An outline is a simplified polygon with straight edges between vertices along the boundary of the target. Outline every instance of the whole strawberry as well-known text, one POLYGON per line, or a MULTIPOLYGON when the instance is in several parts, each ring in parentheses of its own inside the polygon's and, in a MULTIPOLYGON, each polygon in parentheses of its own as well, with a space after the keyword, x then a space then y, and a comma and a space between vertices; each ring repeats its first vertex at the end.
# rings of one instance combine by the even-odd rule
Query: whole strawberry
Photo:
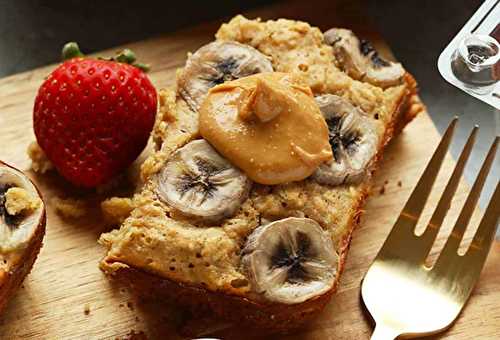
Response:
POLYGON ((135 62, 135 57, 130 50, 125 50, 110 60, 85 58, 81 53, 76 43, 67 43, 62 51, 65 61, 50 74, 41 86, 35 99, 33 119, 34 130, 38 143, 61 174, 76 186, 93 187, 104 183, 123 170, 135 160, 146 145, 155 120, 157 105, 157 95, 155 89, 143 70, 144 66, 135 62))

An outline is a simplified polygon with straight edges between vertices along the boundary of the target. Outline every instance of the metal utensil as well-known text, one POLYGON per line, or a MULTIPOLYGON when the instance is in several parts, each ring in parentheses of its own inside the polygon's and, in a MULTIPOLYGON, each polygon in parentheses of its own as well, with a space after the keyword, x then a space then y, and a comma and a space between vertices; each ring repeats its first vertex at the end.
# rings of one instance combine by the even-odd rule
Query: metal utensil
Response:
POLYGON ((424 265, 453 198, 474 143, 478 128, 474 127, 463 149, 452 174, 424 233, 419 236, 415 235, 415 228, 447 151, 457 122, 456 117, 450 124, 441 141, 399 217, 396 223, 364 278, 361 289, 363 301, 377 324, 371 339, 393 339, 400 335, 411 338, 433 334, 446 329, 456 319, 466 302, 480 274, 495 234, 500 214, 500 186, 498 182, 495 190, 469 248, 464 255, 458 255, 458 249, 479 197, 483 186, 496 154, 499 137, 494 140, 457 220, 453 230, 435 264, 431 267, 424 265))

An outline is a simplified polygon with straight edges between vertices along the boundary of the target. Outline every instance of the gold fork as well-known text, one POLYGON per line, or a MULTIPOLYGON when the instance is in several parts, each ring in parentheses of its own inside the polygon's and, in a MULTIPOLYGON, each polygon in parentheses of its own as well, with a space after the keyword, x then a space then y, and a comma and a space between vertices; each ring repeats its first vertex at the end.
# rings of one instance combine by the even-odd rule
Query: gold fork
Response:
POLYGON ((478 128, 474 127, 465 145, 444 191, 423 234, 416 236, 415 228, 447 151, 457 122, 456 117, 450 124, 424 172, 380 251, 363 279, 361 290, 363 300, 376 324, 371 340, 394 339, 401 335, 408 338, 433 334, 446 329, 457 317, 469 297, 483 267, 497 228, 500 211, 500 186, 498 180, 496 188, 466 254, 459 255, 458 249, 479 197, 483 186, 496 154, 499 137, 494 140, 451 233, 433 267, 427 267, 425 263, 458 185, 475 140, 478 128))

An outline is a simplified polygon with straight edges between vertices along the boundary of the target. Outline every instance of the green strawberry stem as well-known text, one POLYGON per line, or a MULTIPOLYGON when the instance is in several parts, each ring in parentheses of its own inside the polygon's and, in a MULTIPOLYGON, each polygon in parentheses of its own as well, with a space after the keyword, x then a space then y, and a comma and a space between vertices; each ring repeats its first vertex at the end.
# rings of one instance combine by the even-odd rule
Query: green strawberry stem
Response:
POLYGON ((117 53, 116 57, 115 55, 115 60, 119 62, 130 64, 132 64, 136 61, 136 57, 134 53, 134 52, 129 49, 125 49, 122 51, 117 53))
POLYGON ((69 42, 64 45, 62 52, 62 59, 65 61, 74 58, 79 57, 83 57, 84 55, 80 50, 78 44, 75 42, 69 42))
MULTIPOLYGON (((140 69, 145 72, 148 72, 150 69, 150 65, 138 62, 134 52, 129 49, 124 49, 116 54, 116 56, 112 58, 100 58, 106 60, 114 61, 131 65, 140 69)), ((62 52, 62 59, 65 61, 74 58, 80 58, 85 56, 80 50, 78 44, 75 42, 69 42, 64 45, 62 52)))

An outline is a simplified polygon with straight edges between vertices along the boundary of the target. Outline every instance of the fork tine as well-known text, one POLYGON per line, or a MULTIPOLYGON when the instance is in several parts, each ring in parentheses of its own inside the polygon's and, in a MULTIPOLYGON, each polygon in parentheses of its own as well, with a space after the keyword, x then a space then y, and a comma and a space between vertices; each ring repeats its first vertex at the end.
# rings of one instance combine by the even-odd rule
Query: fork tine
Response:
POLYGON ((452 257, 453 253, 457 254, 458 248, 462 240, 465 231, 475 208, 484 184, 496 154, 499 138, 498 136, 493 142, 470 192, 463 206, 459 216, 451 233, 443 249, 436 262, 436 266, 440 265, 443 258, 452 257))
POLYGON ((458 119, 456 116, 448 127, 439 145, 435 151, 425 170, 416 186, 406 204, 403 210, 403 214, 408 216, 415 220, 415 224, 420 215, 436 178, 442 163, 445 157, 453 135, 458 119))
POLYGON ((469 248, 464 256, 459 256, 455 249, 449 251, 450 255, 444 255, 441 253, 432 271, 437 277, 443 276, 452 281, 459 282, 454 290, 456 294, 465 297, 469 297, 483 268, 490 249, 494 239, 495 232, 498 226, 498 222, 500 214, 500 183, 497 182, 497 186, 480 223, 477 231, 469 248))
POLYGON ((488 252, 495 235, 498 225, 500 214, 500 182, 497 182, 497 186, 485 212, 471 244, 466 254, 467 255, 475 251, 479 251, 483 250, 482 254, 486 255, 488 252))
POLYGON ((457 162, 451 177, 450 178, 442 195, 424 232, 419 239, 419 243, 421 246, 418 251, 421 255, 426 257, 431 249, 437 235, 441 227, 443 221, 449 209, 451 201, 456 191, 468 159, 471 153, 476 137, 478 130, 477 124, 472 130, 457 162))
MULTIPOLYGON (((414 230, 421 213, 426 202, 446 154, 452 138, 458 119, 456 116, 449 125, 431 159, 425 169, 410 197, 406 203, 395 224, 384 243, 379 253, 392 253, 398 249, 401 242, 406 242, 410 237, 413 242, 416 237, 414 230)), ((420 254, 413 249, 407 255, 407 260, 419 260, 420 254), (412 255, 419 255, 415 257, 412 255)))
POLYGON ((405 205, 401 214, 398 220, 403 217, 409 218, 414 221, 414 227, 422 211, 433 185, 443 161, 445 157, 453 135, 458 119, 456 116, 451 122, 448 127, 432 157, 424 171, 410 197, 405 205))

